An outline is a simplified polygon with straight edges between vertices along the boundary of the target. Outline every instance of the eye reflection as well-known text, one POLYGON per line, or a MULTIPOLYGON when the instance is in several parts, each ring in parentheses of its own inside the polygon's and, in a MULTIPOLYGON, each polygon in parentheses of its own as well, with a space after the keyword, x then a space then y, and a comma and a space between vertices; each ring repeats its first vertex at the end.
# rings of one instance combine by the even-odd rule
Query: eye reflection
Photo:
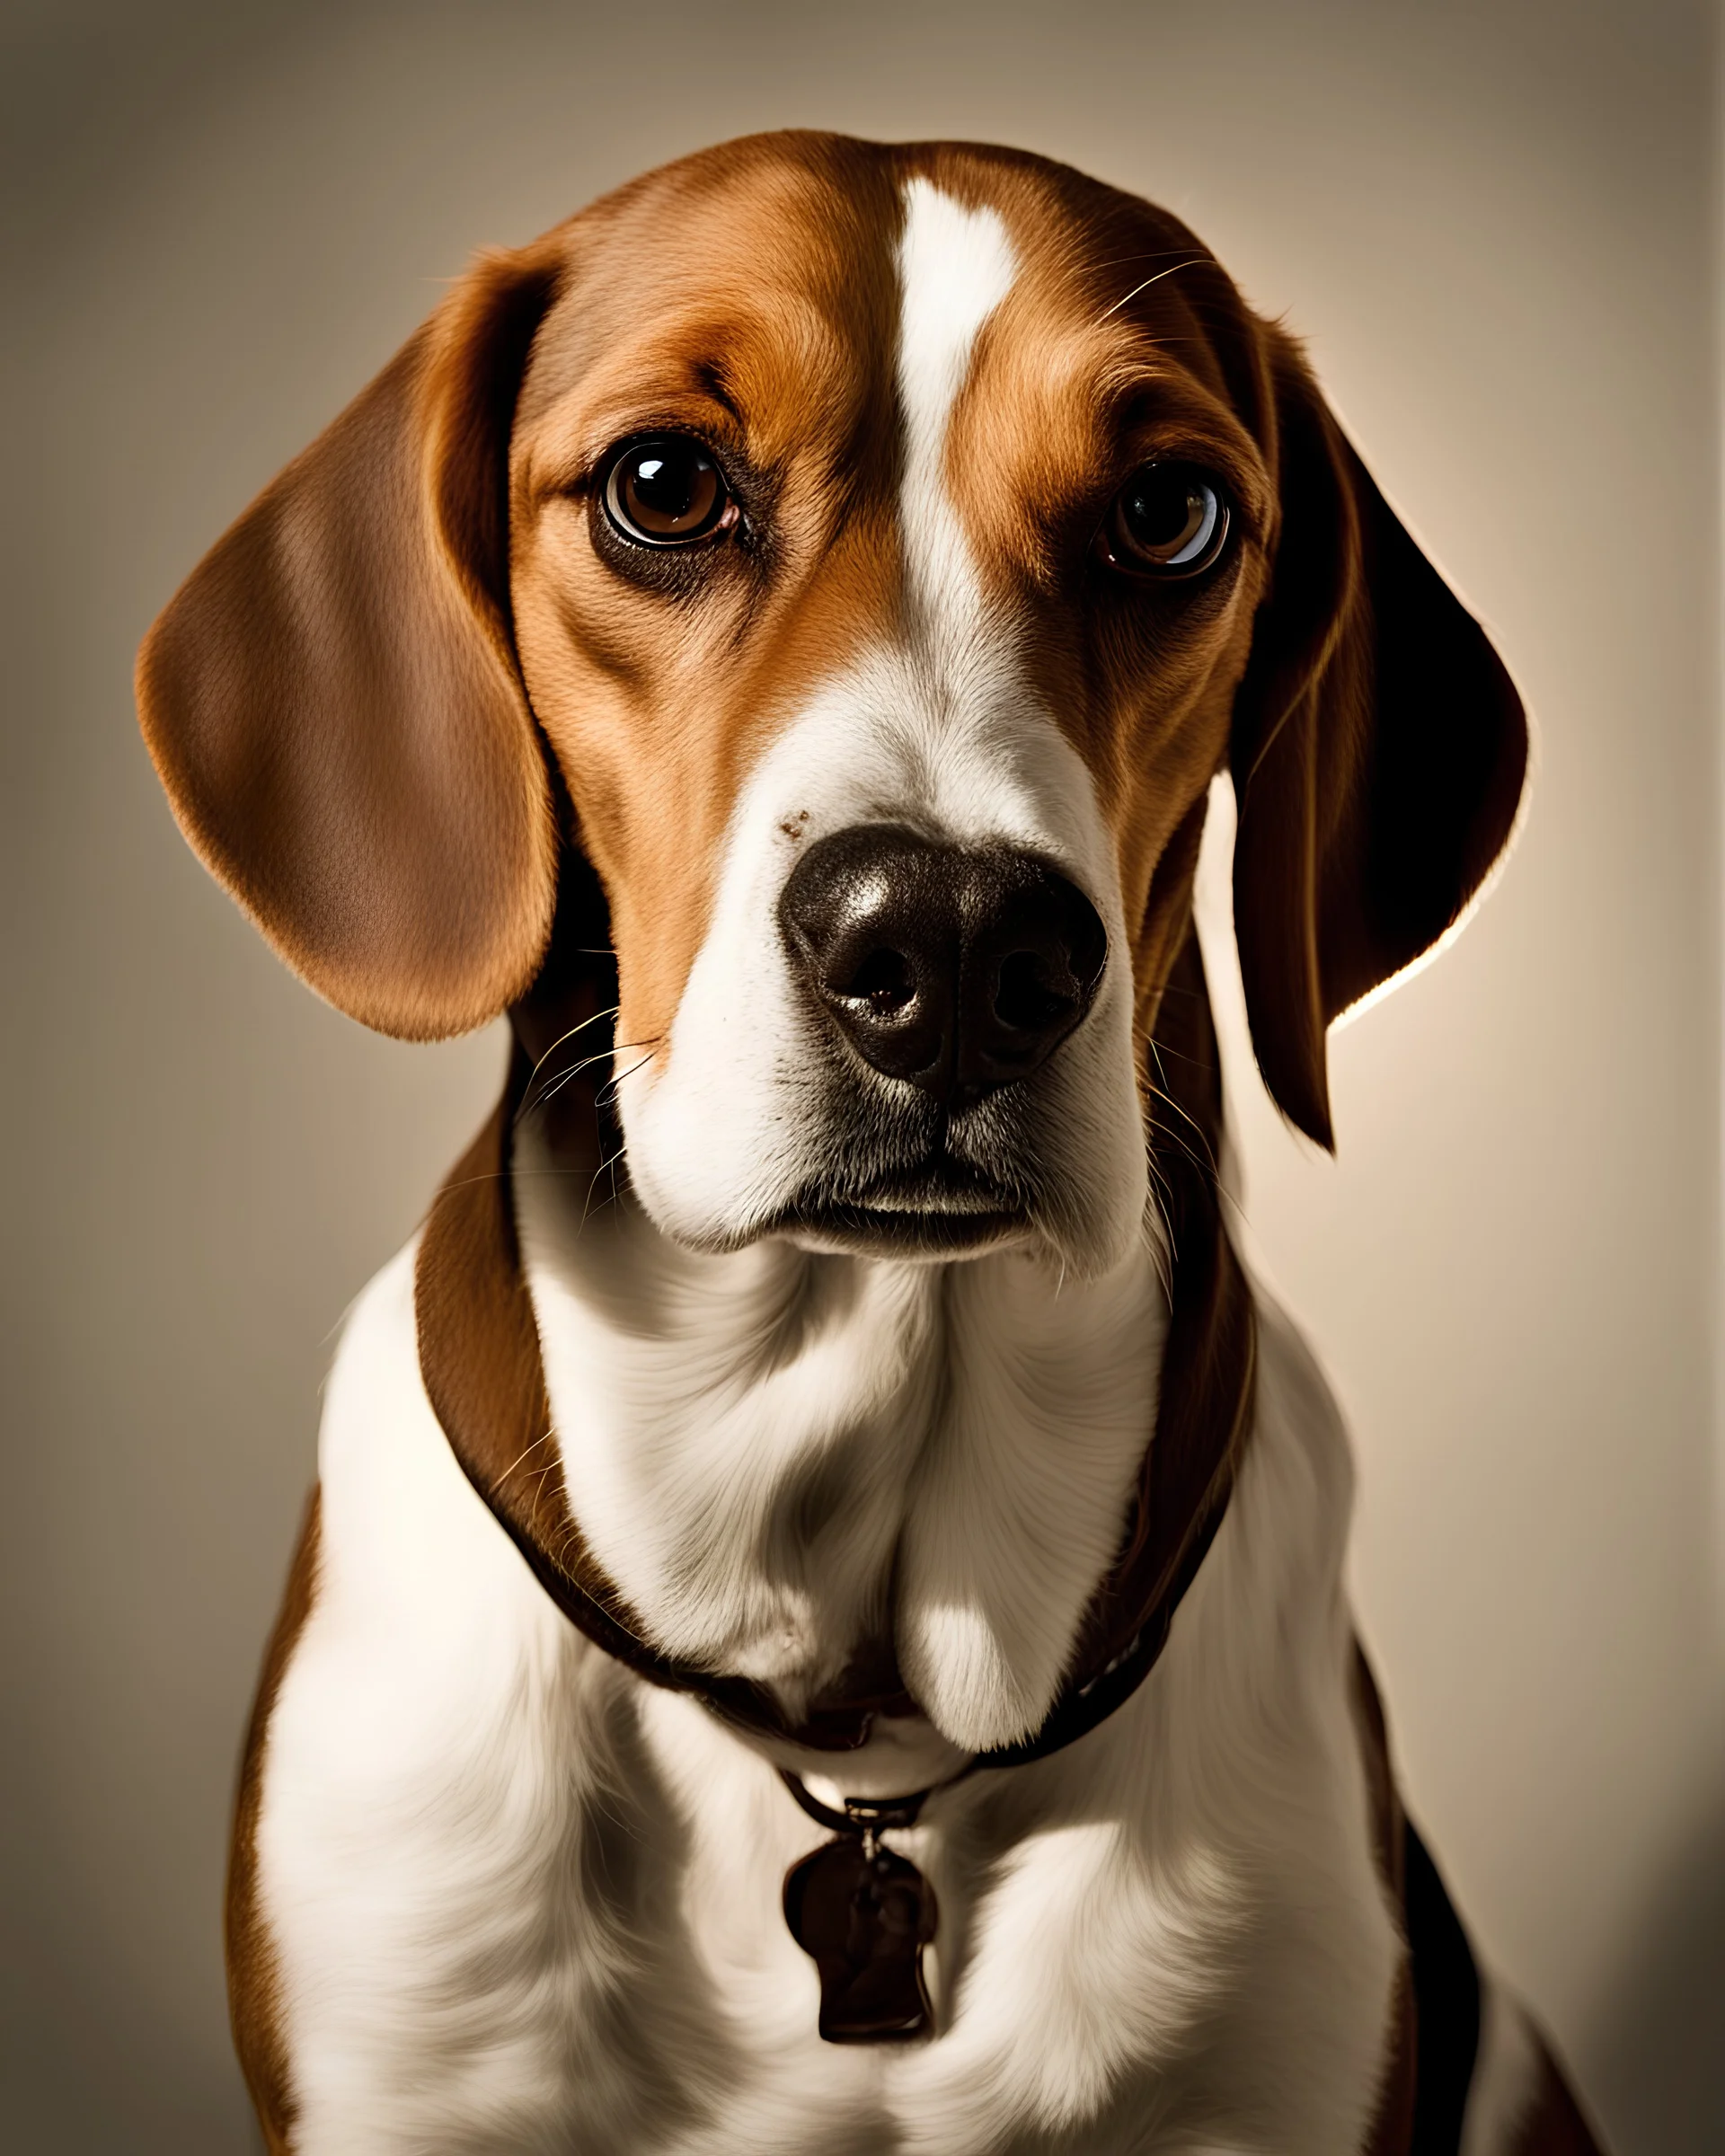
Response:
POLYGON ((1173 579, 1192 577, 1213 566, 1225 547, 1231 520, 1226 495, 1220 481, 1192 464, 1160 460, 1141 465, 1116 497, 1098 536, 1098 547, 1108 564, 1132 576, 1173 579))
POLYGON ((619 535, 634 544, 659 548, 687 545, 714 536, 736 521, 736 508, 721 471, 707 447, 693 437, 668 435, 633 443, 615 458, 606 476, 602 498, 606 517, 619 535))

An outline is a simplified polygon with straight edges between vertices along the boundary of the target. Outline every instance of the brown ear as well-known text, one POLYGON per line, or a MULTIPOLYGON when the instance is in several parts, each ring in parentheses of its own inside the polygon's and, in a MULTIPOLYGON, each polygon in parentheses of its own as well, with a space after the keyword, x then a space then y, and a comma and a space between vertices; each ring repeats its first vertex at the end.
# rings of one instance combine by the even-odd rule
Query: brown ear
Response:
POLYGON ((1508 840, 1522 791, 1527 734, 1517 694, 1486 637, 1400 524, 1330 415, 1296 347, 1278 331, 1266 335, 1282 522, 1245 676, 1236 696, 1229 757, 1239 805, 1234 878, 1236 933, 1254 1050, 1267 1086, 1288 1118, 1321 1144, 1332 1144, 1324 1040, 1329 1021, 1433 945, 1459 915, 1508 840))
POLYGON ((150 631, 139 657, 136 688, 145 738, 189 843, 293 968, 331 1002, 369 1026, 410 1038, 438 1038, 479 1025, 504 1008, 533 978, 549 932, 554 896, 555 844, 549 782, 514 657, 509 600, 507 453, 516 397, 533 337, 556 287, 556 255, 537 250, 483 258, 380 376, 281 474, 203 560, 150 631))

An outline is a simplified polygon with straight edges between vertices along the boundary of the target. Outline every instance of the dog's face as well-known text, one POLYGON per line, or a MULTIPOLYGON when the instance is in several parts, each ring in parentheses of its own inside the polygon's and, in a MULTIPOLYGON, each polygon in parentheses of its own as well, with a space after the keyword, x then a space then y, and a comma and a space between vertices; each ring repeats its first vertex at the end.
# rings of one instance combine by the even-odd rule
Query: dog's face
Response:
POLYGON ((1068 172, 1008 153, 786 137, 733 145, 638 181, 520 253, 485 261, 397 362, 224 540, 156 627, 139 673, 146 733, 192 840, 312 982, 369 1023, 424 1035, 480 1021, 526 988, 550 935, 560 844, 579 843, 604 886, 619 973, 618 1092, 632 1182, 661 1226, 705 1248, 786 1231, 826 1245, 946 1254, 1031 1235, 1082 1271, 1107 1266, 1137 1233, 1146 1201, 1143 1044, 1182 938, 1208 780, 1231 759, 1243 798, 1236 892, 1243 970, 1261 1063, 1288 1113, 1327 1136, 1322 1031, 1331 1015, 1426 947, 1453 920, 1503 842, 1518 796, 1526 743, 1514 695, 1480 633, 1413 548, 1340 438, 1288 342, 1252 316, 1209 255, 1172 218, 1068 172))
POLYGON ((825 1240, 951 1250, 1032 1224, 1081 1267, 1116 1256, 1142 1217, 1146 1189, 1133 1020, 1168 958, 1146 916, 1154 868, 1225 755, 1229 708, 1262 581, 1269 478, 1206 348, 1176 336, 1192 313, 1172 298, 1137 314, 1113 305, 1132 281, 1203 262, 1154 219, 1088 221, 1043 177, 978 158, 900 180, 885 163, 784 153, 650 184, 613 215, 544 320, 518 407, 511 446, 511 596, 522 674, 607 892, 620 971, 619 1091, 632 1181, 662 1225, 697 1243, 727 1244, 787 1224, 825 1240))

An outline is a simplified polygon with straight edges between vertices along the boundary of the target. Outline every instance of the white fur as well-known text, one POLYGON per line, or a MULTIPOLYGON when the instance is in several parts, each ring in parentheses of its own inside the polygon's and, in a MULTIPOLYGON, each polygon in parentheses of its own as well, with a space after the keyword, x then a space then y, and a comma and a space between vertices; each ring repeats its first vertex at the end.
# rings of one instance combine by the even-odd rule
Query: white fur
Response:
POLYGON ((907 1682, 951 1743, 974 1751, 1029 1734, 1051 1705, 1088 1593, 1117 1549, 1154 1409, 1165 1308, 1147 1239, 1101 1279, 1060 1283, 1036 1254, 1010 1249, 949 1267, 812 1253, 775 1239, 728 1256, 696 1255, 671 1245, 629 1199, 585 1214, 583 1183, 552 1173, 528 1128, 517 1179, 518 1209, 565 1484, 593 1553, 659 1641, 677 1654, 776 1683, 797 1710, 889 1615, 907 1682))
POLYGON ((322 1545, 314 1606, 287 1671, 270 1721, 258 1843, 260 1896, 279 1966, 284 2030, 300 2116, 296 2146, 312 2152, 556 2150, 629 2146, 643 2101, 642 2047, 687 2043, 699 2058, 704 2028, 687 2006, 674 1927, 655 1940, 615 1921, 594 1886, 619 1763, 600 1733, 620 1674, 572 1634, 472 1493, 432 1414, 419 1379, 409 1251, 377 1277, 351 1318, 331 1381, 321 1448, 322 1545), (658 1955, 659 2012, 639 2030, 628 2067, 613 2058, 610 1995, 658 1955))
POLYGON ((905 467, 901 495, 901 524, 912 595, 924 619, 924 632, 957 653, 982 623, 982 600, 973 562, 945 485, 944 458, 951 411, 966 381, 978 334, 1013 287, 1017 266, 1000 214, 991 208, 968 209, 920 177, 905 189, 905 225, 899 249, 901 316, 898 376, 905 432, 905 467))
POLYGON ((1347 1451, 1331 1402, 1293 1334, 1266 1312, 1257 1423, 1234 1500, 1161 1662, 1138 1697, 1081 1744, 1035 1767, 977 1777, 931 1800, 923 1826, 897 1839, 934 1881, 942 1911, 933 1975, 943 2033, 906 2051, 826 2047, 815 2035, 816 1978, 778 1912, 783 1869, 820 1841, 762 1756, 685 1700, 651 1692, 586 1646, 561 1619, 460 1473, 419 1383, 408 1255, 367 1290, 345 1335, 331 1385, 322 1449, 323 1542, 316 1599, 270 1720, 259 1843, 261 1904, 275 1946, 303 2152, 1027 2152, 1269 2150, 1313 2156, 1358 2146, 1381 2064, 1396 1941, 1372 1864, 1361 1758, 1349 1705, 1350 1632, 1338 1583, 1349 1503, 1347 1451))

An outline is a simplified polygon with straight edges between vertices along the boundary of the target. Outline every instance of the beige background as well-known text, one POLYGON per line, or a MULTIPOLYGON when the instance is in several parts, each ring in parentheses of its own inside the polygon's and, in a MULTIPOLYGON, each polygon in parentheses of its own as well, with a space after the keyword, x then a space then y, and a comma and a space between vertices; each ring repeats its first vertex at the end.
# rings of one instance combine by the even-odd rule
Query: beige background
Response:
POLYGON ((1413 1797, 1480 1940, 1549 2016, 1624 2156, 1725 2147, 1725 1666, 1718 1463, 1719 755, 1714 49, 1707 12, 1676 1, 1349 4, 760 7, 89 7, 11 12, 0 74, 8 167, 4 922, 15 951, 7 1003, 4 1834, 8 1984, 0 2143, 28 2152, 225 2152, 251 2145, 224 2024, 217 1916, 230 1780, 250 1690, 312 1460, 318 1383, 344 1303, 404 1235, 499 1077, 496 1038, 418 1051, 369 1038, 291 982, 180 846, 134 734, 128 666, 148 618, 223 524, 390 354, 477 243, 523 240, 610 182, 704 140, 783 122, 998 138, 1062 156, 1185 214, 1266 310, 1291 316, 1379 478, 1497 633, 1541 725, 1532 821, 1499 890, 1457 949, 1338 1040, 1338 1164, 1301 1153, 1242 1081, 1250 1220, 1264 1261, 1335 1371, 1358 1428, 1362 1490, 1355 1574, 1413 1797))

